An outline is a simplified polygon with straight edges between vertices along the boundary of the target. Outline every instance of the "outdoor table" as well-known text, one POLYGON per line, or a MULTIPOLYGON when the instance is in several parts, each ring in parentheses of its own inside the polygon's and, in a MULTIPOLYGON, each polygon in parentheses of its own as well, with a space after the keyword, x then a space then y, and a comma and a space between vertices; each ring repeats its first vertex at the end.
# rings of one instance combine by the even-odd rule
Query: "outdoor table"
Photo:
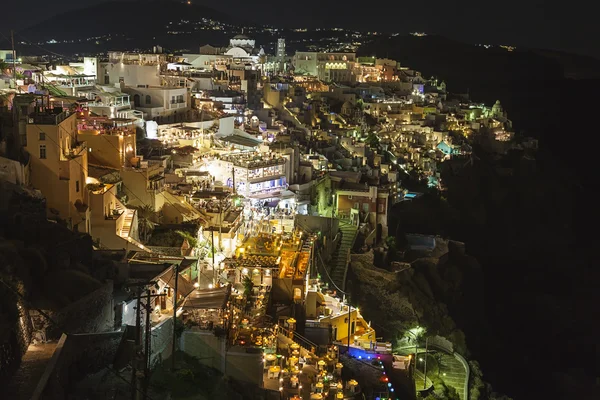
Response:
POLYGON ((358 386, 358 382, 356 380, 352 379, 348 382, 348 387, 353 393, 356 392, 357 386, 358 386))
POLYGON ((290 366, 294 366, 298 361, 298 357, 293 356, 289 358, 289 362, 290 366))
POLYGON ((275 379, 279 376, 280 370, 281 370, 279 366, 271 366, 269 369, 268 378, 271 379, 275 379))
POLYGON ((318 382, 315 386, 317 394, 318 393, 322 393, 324 389, 324 386, 322 382, 318 382))
POLYGON ((292 388, 296 388, 298 385, 299 381, 298 377, 294 375, 294 376, 291 377, 290 380, 292 388))
POLYGON ((269 354, 265 356, 265 360, 268 362, 272 362, 276 360, 277 357, 273 354, 269 354))
POLYGON ((291 343, 289 347, 293 350, 297 350, 301 347, 296 343, 291 343))
POLYGON ((324 362, 326 361, 321 360, 317 362, 319 370, 323 370, 326 363, 324 362))
POLYGON ((292 353, 293 356, 299 356, 299 351, 297 350, 293 350, 292 353))
POLYGON ((313 395, 312 393, 310 399, 313 400, 322 400, 323 398, 322 394, 318 393, 314 393, 313 395))

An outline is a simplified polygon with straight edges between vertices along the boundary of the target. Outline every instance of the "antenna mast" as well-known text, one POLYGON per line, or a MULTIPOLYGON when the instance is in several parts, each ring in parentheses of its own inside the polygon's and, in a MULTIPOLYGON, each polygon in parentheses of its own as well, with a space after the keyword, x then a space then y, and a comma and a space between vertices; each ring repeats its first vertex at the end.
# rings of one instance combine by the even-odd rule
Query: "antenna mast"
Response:
POLYGON ((14 32, 15 31, 11 30, 11 35, 12 55, 12 59, 13 73, 13 77, 15 88, 16 89, 17 88, 16 75, 16 69, 15 64, 16 58, 16 54, 14 42, 14 32))

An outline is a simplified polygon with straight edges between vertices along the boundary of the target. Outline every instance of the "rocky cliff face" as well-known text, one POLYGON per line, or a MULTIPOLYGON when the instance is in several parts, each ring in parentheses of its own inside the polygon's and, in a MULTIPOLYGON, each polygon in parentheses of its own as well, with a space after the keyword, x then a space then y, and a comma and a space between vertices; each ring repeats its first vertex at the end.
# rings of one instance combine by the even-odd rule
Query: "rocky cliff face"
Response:
MULTIPOLYGON (((360 307, 365 318, 373 323, 378 335, 396 344, 407 329, 419 326, 426 328, 428 337, 438 335, 451 342, 452 349, 468 359, 469 353, 466 338, 457 321, 465 320, 468 314, 483 313, 483 275, 477 260, 466 254, 464 244, 438 238, 436 249, 428 254, 417 256, 410 262, 410 266, 391 271, 373 266, 373 252, 352 255, 347 286, 350 290, 352 302, 360 307)), ((484 399, 495 398, 490 387, 482 381, 480 368, 476 368, 471 377, 471 383, 478 385, 475 398, 484 399)))

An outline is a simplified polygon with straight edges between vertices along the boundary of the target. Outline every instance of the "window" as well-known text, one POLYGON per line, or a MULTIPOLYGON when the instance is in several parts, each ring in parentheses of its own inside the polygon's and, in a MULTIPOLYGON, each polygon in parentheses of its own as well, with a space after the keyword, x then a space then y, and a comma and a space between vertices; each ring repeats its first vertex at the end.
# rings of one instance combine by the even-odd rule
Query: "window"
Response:
POLYGON ((148 105, 150 105, 152 101, 151 98, 151 96, 150 95, 146 95, 145 98, 145 103, 148 105))
POLYGON ((171 104, 175 104, 176 103, 176 99, 175 96, 172 96, 171 99, 171 104))
POLYGON ((76 192, 79 192, 80 188, 79 182, 78 180, 74 183, 76 183, 76 192))
POLYGON ((42 159, 46 159, 46 145, 44 144, 40 145, 39 146, 39 158, 42 159))
POLYGON ((366 213, 370 212, 369 211, 369 203, 364 203, 362 205, 363 207, 363 211, 366 213))
POLYGON ((45 133, 43 132, 39 132, 39 140, 41 141, 45 141, 45 133))

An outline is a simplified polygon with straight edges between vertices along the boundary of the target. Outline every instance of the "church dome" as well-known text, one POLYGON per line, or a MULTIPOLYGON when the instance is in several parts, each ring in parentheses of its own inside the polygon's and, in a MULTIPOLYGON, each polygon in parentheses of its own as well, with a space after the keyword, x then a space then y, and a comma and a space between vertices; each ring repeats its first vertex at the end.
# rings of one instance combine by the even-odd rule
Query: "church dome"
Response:
POLYGON ((233 37, 235 38, 232 39, 246 39, 246 40, 250 38, 243 34, 239 34, 233 37))

